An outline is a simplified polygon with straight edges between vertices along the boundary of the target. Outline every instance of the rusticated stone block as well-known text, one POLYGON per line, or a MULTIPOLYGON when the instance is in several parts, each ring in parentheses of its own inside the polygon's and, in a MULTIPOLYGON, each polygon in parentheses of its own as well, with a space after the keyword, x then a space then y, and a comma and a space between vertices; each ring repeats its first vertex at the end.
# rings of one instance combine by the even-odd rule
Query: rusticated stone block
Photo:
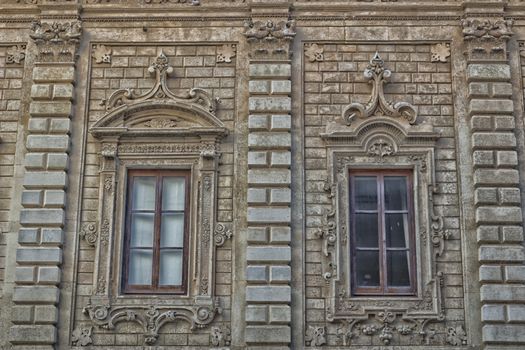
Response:
POLYGON ((517 170, 509 169, 476 169, 474 173, 474 181, 476 185, 500 185, 519 184, 519 174, 517 170))
POLYGON ((43 191, 39 190, 27 190, 22 192, 22 205, 25 207, 39 207, 42 205, 43 199, 43 191))
POLYGON ((289 243, 291 240, 291 229, 290 227, 282 226, 275 226, 270 228, 270 242, 273 243, 289 243))
POLYGON ((248 246, 246 255, 247 257, 247 261, 268 262, 289 262, 291 259, 291 248, 287 246, 248 246))
POLYGON ((522 213, 521 208, 517 207, 480 207, 476 209, 476 222, 479 224, 502 223, 509 224, 522 223, 522 213))
POLYGON ((53 89, 53 99, 56 100, 64 99, 67 100, 71 100, 73 96, 73 85, 71 84, 54 84, 53 89))
POLYGON ((289 266, 270 266, 270 282, 273 283, 286 283, 291 282, 291 267, 289 266))
POLYGON ((291 76, 291 64, 278 64, 262 63, 260 64, 250 64, 249 69, 249 76, 256 78, 265 78, 269 77, 270 78, 274 77, 287 78, 291 76))
POLYGON ((33 68, 33 80, 36 82, 73 82, 75 74, 75 68, 70 65, 65 65, 63 66, 50 66, 44 67, 45 66, 38 67, 33 68))
POLYGON ((524 300, 525 296, 525 285, 496 284, 489 284, 481 286, 481 302, 500 302, 518 300, 524 300))
POLYGON ((271 152, 271 160, 270 162, 272 167, 289 167, 291 164, 291 152, 287 151, 281 152, 273 151, 275 152, 271 152))
POLYGON ((21 225, 34 226, 42 225, 47 226, 64 226, 65 216, 64 210, 60 209, 25 209, 21 211, 20 217, 20 221, 21 225))
POLYGON ((291 116, 287 114, 285 115, 272 115, 271 118, 271 129, 272 131, 283 130, 290 130, 291 128, 291 116))
POLYGON ((49 153, 47 159, 47 163, 46 165, 48 170, 67 170, 68 166, 68 162, 69 156, 65 153, 49 153))
POLYGON ((26 146, 29 151, 41 151, 60 152, 58 151, 66 152, 69 147, 69 136, 65 135, 28 135, 26 146))
POLYGON ((251 243, 266 243, 268 240, 268 236, 266 227, 248 227, 247 230, 247 241, 251 243))
POLYGON ((57 332, 56 328, 52 325, 14 325, 10 329, 9 339, 11 343, 16 344, 22 343, 26 344, 28 343, 37 345, 46 344, 54 344, 57 339, 57 332))
POLYGON ((16 324, 25 323, 32 323, 33 321, 33 314, 34 306, 18 305, 16 305, 11 308, 11 316, 12 322, 16 324))
POLYGON ((63 243, 63 230, 59 228, 42 228, 41 231, 41 240, 43 245, 54 245, 61 246, 63 243))
POLYGON ((32 228, 28 228, 24 229, 24 228, 19 230, 18 238, 18 242, 23 245, 26 244, 35 244, 39 243, 39 230, 41 229, 32 228))
POLYGON ((20 266, 17 266, 15 270, 15 280, 17 284, 32 284, 36 282, 36 277, 35 270, 36 272, 36 267, 32 266, 28 266, 24 267, 20 266))
POLYGON ((248 266, 246 269, 246 278, 247 282, 257 282, 261 283, 269 281, 268 276, 268 270, 266 266, 248 266))
POLYGON ((270 81, 266 80, 253 80, 249 81, 249 92, 252 94, 269 94, 270 92, 270 81))
POLYGON ((247 199, 248 203, 266 203, 267 201, 267 190, 264 188, 249 188, 247 192, 247 199))
POLYGON ((507 321, 512 323, 514 322, 518 322, 522 323, 525 322, 525 305, 521 304, 523 305, 507 305, 507 321))
POLYGON ((286 305, 271 305, 269 308, 269 322, 270 324, 279 323, 287 323, 291 322, 291 310, 290 306, 286 305))
POLYGON ((504 271, 505 269, 505 280, 509 282, 525 282, 525 266, 521 265, 513 266, 515 265, 511 265, 509 266, 505 266, 504 271))
POLYGON ((39 99, 50 99, 51 97, 51 86, 48 84, 33 84, 31 87, 31 98, 36 100, 39 99))
POLYGON ((499 261, 504 262, 520 262, 525 260, 525 252, 523 247, 517 246, 485 246, 487 245, 479 247, 479 260, 482 262, 488 262, 492 261, 497 262, 499 261))
POLYGON ((474 149, 485 148, 512 148, 516 147, 516 138, 514 134, 510 133, 474 133, 472 137, 472 144, 474 149))
POLYGON ((291 110, 291 99, 288 97, 249 97, 249 110, 256 112, 287 112, 291 110))
POLYGON ((270 192, 270 203, 273 204, 287 204, 291 203, 291 190, 288 188, 279 188, 277 189, 271 189, 270 192))
POLYGON ((482 321, 484 322, 497 321, 495 322, 501 321, 505 321, 505 309, 503 305, 483 305, 482 308, 482 321))
POLYGON ((290 170, 286 169, 249 169, 248 172, 248 183, 256 185, 286 185, 290 184, 291 180, 291 174, 290 170))
POLYGON ((470 113, 484 113, 505 114, 512 113, 514 109, 514 105, 512 100, 502 99, 472 99, 469 106, 470 113))
POLYGON ((71 113, 72 104, 68 101, 55 102, 41 102, 33 101, 30 106, 30 111, 31 116, 40 117, 45 117, 49 116, 56 117, 69 117, 71 113))
POLYGON ((510 80, 510 66, 507 64, 486 63, 484 64, 469 64, 467 71, 467 76, 470 81, 481 81, 485 80, 494 81, 503 81, 510 80))
POLYGON ((67 180, 66 173, 62 171, 57 171, 55 172, 26 172, 23 184, 25 188, 55 188, 62 189, 66 187, 66 182, 67 180))
POLYGON ((23 303, 36 304, 57 304, 59 300, 59 296, 60 292, 58 288, 53 286, 18 286, 14 288, 13 298, 13 302, 23 304, 23 303))
POLYGON ((248 137, 248 143, 249 147, 256 148, 291 148, 291 134, 288 132, 251 132, 248 137))
POLYGON ((291 303, 291 286, 271 285, 273 286, 246 286, 246 299, 248 303, 253 302, 278 303, 291 303))
POLYGON ((488 342, 511 343, 525 343, 525 325, 519 325, 501 324, 499 325, 487 325, 483 326, 482 331, 482 337, 484 342, 488 342))
POLYGON ((267 165, 267 152, 255 152, 252 151, 248 152, 248 165, 255 166, 260 166, 267 165))
POLYGON ((251 325, 246 327, 245 334, 245 338, 247 343, 289 343, 291 340, 291 331, 289 326, 257 326, 251 325))
POLYGON ((16 255, 17 263, 22 264, 52 264, 57 265, 61 264, 62 260, 62 250, 59 248, 47 248, 40 247, 36 248, 18 248, 16 255))
POLYGON ((290 222, 291 218, 291 212, 290 208, 286 208, 274 207, 276 208, 268 207, 248 207, 248 222, 253 223, 286 223, 290 222))
POLYGON ((291 81, 289 80, 274 80, 272 81, 271 82, 271 94, 290 94, 291 92, 291 81))
POLYGON ((246 318, 246 322, 255 323, 264 323, 268 322, 268 307, 263 305, 247 305, 245 313, 246 318))
POLYGON ((61 279, 61 271, 59 267, 55 266, 40 266, 38 272, 38 283, 40 284, 44 284, 57 285, 60 283, 61 279))
POLYGON ((260 129, 267 130, 268 128, 268 115, 249 115, 248 120, 248 128, 251 130, 255 130, 260 129))
POLYGON ((502 281, 503 279, 502 269, 501 266, 497 265, 496 266, 490 265, 481 265, 479 271, 479 280, 482 282, 487 282, 502 281))

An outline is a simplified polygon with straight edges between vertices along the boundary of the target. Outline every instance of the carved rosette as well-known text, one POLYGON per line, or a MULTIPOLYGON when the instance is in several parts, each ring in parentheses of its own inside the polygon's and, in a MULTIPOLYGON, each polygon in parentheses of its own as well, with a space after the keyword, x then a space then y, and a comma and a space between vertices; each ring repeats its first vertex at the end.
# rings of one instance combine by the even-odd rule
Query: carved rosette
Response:
POLYGON ((112 47, 101 44, 97 44, 99 45, 94 45, 92 51, 92 57, 95 61, 97 64, 110 63, 111 63, 112 47))
POLYGON ((245 22, 245 31, 243 34, 252 48, 251 55, 254 58, 289 58, 291 54, 290 48, 296 34, 295 29, 295 20, 286 20, 276 21, 272 20, 264 21, 255 21, 254 23, 251 19, 245 22))
POLYGON ((82 25, 80 21, 64 22, 48 22, 36 21, 32 23, 30 36, 37 45, 39 54, 38 61, 43 62, 74 62, 76 58, 76 54, 82 32, 82 25))
POLYGON ((451 54, 450 45, 449 43, 439 43, 431 46, 431 62, 440 62, 444 63, 448 61, 448 56, 449 58, 451 54))
POLYGON ((96 224, 92 223, 88 223, 83 225, 79 233, 79 236, 86 241, 86 243, 92 247, 95 247, 98 237, 97 227, 96 224))
POLYGON ((25 59, 26 45, 16 45, 9 47, 6 52, 6 59, 5 57, 6 64, 21 64, 24 59, 25 59))
POLYGON ((307 58, 308 58, 310 62, 320 62, 324 61, 324 48, 315 43, 314 43, 306 47, 305 54, 307 58))
POLYGON ((512 30, 513 20, 481 18, 468 18, 462 20, 463 34, 467 49, 467 55, 470 60, 507 60, 507 42, 513 34, 512 30))

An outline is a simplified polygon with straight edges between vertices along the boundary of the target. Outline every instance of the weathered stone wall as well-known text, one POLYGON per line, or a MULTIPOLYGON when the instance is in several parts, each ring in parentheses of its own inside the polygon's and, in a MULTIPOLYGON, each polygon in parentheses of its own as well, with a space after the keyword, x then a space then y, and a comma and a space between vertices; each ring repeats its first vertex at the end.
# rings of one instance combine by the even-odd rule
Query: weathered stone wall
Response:
POLYGON ((353 348, 358 349, 521 349, 525 343, 525 291, 522 207, 525 178, 523 115, 525 4, 520 1, 481 1, 152 0, 4 0, 0 6, 0 344, 20 349, 118 348, 251 349, 353 348), (408 298, 353 298, 349 279, 348 168, 412 168, 414 176, 418 283, 416 296, 408 298), (144 296, 120 295, 120 281, 127 168, 191 168, 191 225, 187 296, 144 296), (377 107, 366 105, 381 85, 377 107))

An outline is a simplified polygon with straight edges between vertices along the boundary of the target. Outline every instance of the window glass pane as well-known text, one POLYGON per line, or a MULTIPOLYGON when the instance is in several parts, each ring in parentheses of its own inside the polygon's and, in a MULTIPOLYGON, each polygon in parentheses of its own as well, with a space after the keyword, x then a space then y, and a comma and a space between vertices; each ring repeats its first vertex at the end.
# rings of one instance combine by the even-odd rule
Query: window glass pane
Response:
POLYGON ((356 207, 356 210, 377 210, 377 182, 376 177, 364 176, 356 176, 354 179, 355 182, 354 187, 355 194, 354 198, 356 207))
POLYGON ((409 267, 409 251, 387 251, 388 281, 388 286, 410 286, 409 267))
POLYGON ((172 210, 183 211, 185 208, 185 177, 163 177, 162 210, 172 210))
POLYGON ((372 214, 368 213, 359 213, 355 214, 356 226, 355 224, 356 246, 359 247, 373 247, 378 248, 378 221, 377 214, 373 213, 372 214))
POLYGON ((138 176, 133 178, 133 210, 155 210, 155 199, 156 177, 146 176, 138 176))
POLYGON ((384 181, 385 210, 407 210, 407 178, 403 176, 385 176, 384 181))
POLYGON ((380 285, 379 274, 379 258, 378 251, 356 251, 356 266, 357 282, 358 286, 363 287, 376 287, 380 285))
POLYGON ((153 254, 152 250, 146 249, 131 249, 130 255, 130 259, 128 281, 129 285, 151 285, 152 269, 152 258, 153 254))
POLYGON ((154 213, 132 213, 131 232, 131 241, 130 246, 133 247, 148 247, 148 248, 153 246, 154 227, 154 213))
POLYGON ((160 256, 160 272, 159 285, 182 285, 183 257, 183 252, 180 250, 162 250, 160 256))
POLYGON ((409 235, 408 218, 408 214, 396 213, 385 213, 385 219, 386 239, 387 247, 404 248, 409 248, 409 235))
POLYGON ((184 247, 184 213, 162 213, 161 234, 161 247, 184 247))

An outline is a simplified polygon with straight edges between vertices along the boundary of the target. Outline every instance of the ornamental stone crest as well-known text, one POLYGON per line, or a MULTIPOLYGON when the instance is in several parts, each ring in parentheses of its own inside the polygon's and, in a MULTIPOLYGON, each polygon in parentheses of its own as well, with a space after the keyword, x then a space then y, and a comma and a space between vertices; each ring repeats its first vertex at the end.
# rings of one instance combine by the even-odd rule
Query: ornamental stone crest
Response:
POLYGON ((384 67, 384 62, 376 51, 376 53, 363 73, 372 85, 372 92, 369 101, 366 105, 359 103, 353 103, 346 107, 343 113, 343 118, 349 126, 357 119, 365 119, 374 116, 383 116, 406 119, 410 124, 414 124, 417 118, 417 112, 416 107, 406 102, 390 102, 385 97, 383 87, 388 81, 392 72, 384 67))
POLYGON ((51 23, 38 21, 32 23, 30 36, 38 46, 39 52, 38 60, 42 62, 73 62, 82 32, 82 26, 80 21, 64 22, 55 22, 51 23))
POLYGON ((120 106, 133 104, 149 100, 170 100, 186 104, 196 104, 210 113, 214 114, 216 110, 217 99, 213 99, 206 91, 198 88, 191 88, 188 95, 184 97, 177 96, 170 91, 167 84, 168 77, 173 71, 173 67, 169 65, 169 61, 165 54, 161 51, 152 65, 148 68, 148 72, 155 75, 156 79, 156 83, 150 90, 143 94, 138 94, 134 89, 121 89, 114 92, 107 101, 102 101, 106 106, 106 111, 111 111, 120 107, 120 106))

